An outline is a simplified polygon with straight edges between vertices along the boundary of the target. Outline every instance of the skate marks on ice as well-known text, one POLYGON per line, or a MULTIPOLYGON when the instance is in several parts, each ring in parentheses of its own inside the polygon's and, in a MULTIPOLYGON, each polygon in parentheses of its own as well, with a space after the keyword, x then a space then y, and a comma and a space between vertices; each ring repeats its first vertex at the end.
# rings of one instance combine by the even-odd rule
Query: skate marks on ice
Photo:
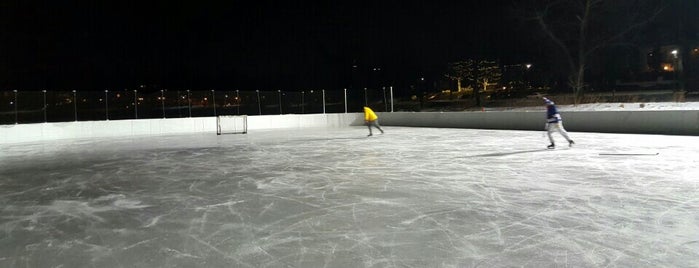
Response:
MULTIPOLYGON (((533 132, 450 129, 388 128, 389 133, 378 139, 366 139, 366 127, 323 132, 250 133, 246 135, 169 138, 154 147, 151 140, 138 141, 127 152, 111 149, 99 154, 99 146, 78 146, 74 161, 57 161, 39 151, 24 160, 43 157, 48 168, 32 169, 30 164, 0 169, 0 199, 5 205, 0 221, 5 236, 0 237, 0 267, 444 267, 690 267, 699 256, 696 215, 699 197, 696 181, 697 148, 682 146, 697 139, 668 137, 659 143, 644 142, 642 146, 623 142, 644 137, 570 133, 589 148, 535 149, 533 132), (666 150, 657 157, 598 157, 598 153, 625 150, 638 152, 666 150), (463 157, 469 154, 492 158, 463 157)), ((104 140, 107 149, 115 144, 104 140)))
POLYGON ((659 155, 659 152, 654 153, 636 152, 611 152, 607 153, 599 153, 600 156, 655 156, 659 155))

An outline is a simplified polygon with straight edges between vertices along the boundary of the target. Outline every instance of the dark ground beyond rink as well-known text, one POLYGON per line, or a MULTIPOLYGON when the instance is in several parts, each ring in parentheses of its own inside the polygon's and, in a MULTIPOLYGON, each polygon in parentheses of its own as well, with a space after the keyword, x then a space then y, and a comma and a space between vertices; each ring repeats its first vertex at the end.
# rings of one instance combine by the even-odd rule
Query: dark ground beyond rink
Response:
POLYGON ((50 142, 0 146, 0 267, 511 267, 698 267, 699 257, 699 137, 677 136, 571 133, 578 146, 545 151, 548 142, 542 132, 386 127, 386 134, 367 138, 366 127, 341 129, 318 129, 299 131, 259 131, 241 135, 218 136, 214 134, 50 142))

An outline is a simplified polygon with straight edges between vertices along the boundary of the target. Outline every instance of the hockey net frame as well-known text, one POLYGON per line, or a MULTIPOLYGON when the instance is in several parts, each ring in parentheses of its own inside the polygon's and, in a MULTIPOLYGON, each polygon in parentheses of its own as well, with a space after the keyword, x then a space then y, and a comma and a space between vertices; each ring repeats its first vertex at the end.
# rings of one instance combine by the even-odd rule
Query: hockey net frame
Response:
POLYGON ((247 115, 219 115, 216 117, 217 131, 217 135, 230 134, 246 134, 248 126, 247 125, 247 115))

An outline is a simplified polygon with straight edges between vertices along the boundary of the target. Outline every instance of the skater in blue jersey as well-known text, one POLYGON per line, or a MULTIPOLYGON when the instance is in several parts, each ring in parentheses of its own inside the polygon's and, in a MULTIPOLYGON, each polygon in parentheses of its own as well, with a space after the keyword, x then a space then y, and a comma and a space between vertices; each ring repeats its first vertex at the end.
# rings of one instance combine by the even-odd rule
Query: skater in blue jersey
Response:
POLYGON ((560 133, 568 142, 571 148, 574 142, 569 136, 566 130, 564 129, 562 119, 556 107, 554 102, 543 96, 543 99, 547 107, 547 121, 545 126, 549 139, 551 143, 547 148, 551 149, 555 149, 555 144, 554 140, 552 136, 552 132, 556 131, 560 133))

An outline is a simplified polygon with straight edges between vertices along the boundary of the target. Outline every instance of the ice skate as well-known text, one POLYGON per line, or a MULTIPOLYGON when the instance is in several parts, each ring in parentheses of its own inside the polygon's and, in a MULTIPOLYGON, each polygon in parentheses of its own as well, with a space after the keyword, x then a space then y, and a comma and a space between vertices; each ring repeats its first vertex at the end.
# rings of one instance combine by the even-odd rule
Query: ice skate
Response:
POLYGON ((554 149, 555 147, 555 145, 556 144, 552 143, 546 147, 549 149, 554 149))

